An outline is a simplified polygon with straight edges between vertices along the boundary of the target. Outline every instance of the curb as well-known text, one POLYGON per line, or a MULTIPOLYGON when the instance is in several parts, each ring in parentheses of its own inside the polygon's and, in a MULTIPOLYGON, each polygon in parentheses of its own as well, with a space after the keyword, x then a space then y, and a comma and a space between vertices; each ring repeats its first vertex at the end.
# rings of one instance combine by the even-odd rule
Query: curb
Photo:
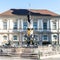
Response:
POLYGON ((60 54, 55 54, 57 55, 45 56, 39 58, 41 59, 52 58, 60 58, 60 54))

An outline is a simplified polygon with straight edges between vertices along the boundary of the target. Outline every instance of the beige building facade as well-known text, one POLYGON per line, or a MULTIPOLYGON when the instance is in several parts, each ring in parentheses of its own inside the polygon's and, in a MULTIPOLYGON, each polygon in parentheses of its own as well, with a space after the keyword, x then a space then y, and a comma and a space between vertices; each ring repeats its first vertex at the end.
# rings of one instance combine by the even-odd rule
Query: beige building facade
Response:
MULTIPOLYGON (((27 16, 28 12, 27 11, 29 10, 25 9, 12 9, 10 10, 9 10, 1 14, 0 15, 0 45, 4 45, 4 44, 9 42, 7 41, 11 41, 11 46, 21 46, 25 44, 25 42, 24 44, 25 38, 24 36, 27 32, 27 28, 28 26, 27 19, 28 21, 27 16)), ((39 45, 48 44, 60 44, 60 16, 58 14, 51 12, 47 10, 35 10, 33 9, 29 12, 31 12, 31 20, 33 27, 33 33, 35 36, 35 37, 39 43, 38 42, 39 45)))

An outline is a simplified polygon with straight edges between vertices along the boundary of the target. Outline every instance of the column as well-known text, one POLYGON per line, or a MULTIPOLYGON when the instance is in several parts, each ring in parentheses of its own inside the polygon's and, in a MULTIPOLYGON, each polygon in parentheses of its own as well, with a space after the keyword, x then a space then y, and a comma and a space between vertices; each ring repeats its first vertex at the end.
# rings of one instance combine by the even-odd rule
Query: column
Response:
POLYGON ((51 30, 50 21, 49 19, 49 30, 51 30))
POLYGON ((10 22, 10 30, 14 29, 13 28, 13 19, 11 19, 10 22))
POLYGON ((18 31, 20 27, 20 20, 18 18, 18 31))
POLYGON ((8 36, 8 43, 10 40, 10 32, 9 34, 10 26, 10 19, 7 19, 7 26, 8 32, 7 30, 8 36))
POLYGON ((23 19, 21 19, 21 27, 23 31, 23 19))
POLYGON ((40 33, 39 36, 39 44, 42 45, 42 37, 40 33))
POLYGON ((59 19, 58 21, 58 45, 59 43, 59 19))
POLYGON ((51 44, 52 37, 51 39, 51 33, 48 33, 48 39, 51 44))
POLYGON ((59 18, 57 21, 57 28, 58 26, 57 30, 58 28, 58 35, 57 33, 58 37, 58 45, 59 43, 59 18))
POLYGON ((60 43, 60 33, 59 35, 59 45, 60 43))
POLYGON ((0 35, 0 46, 3 45, 2 41, 3 43, 3 38, 1 34, 0 35))
POLYGON ((43 28, 43 20, 41 19, 39 19, 39 30, 42 30, 43 28))
POLYGON ((19 44, 21 48, 22 45, 22 34, 20 32, 19 37, 19 44))
POLYGON ((38 25, 40 25, 39 22, 40 24, 39 18, 37 23, 38 27, 37 27, 39 31, 40 26, 38 25))
POLYGON ((3 19, 0 19, 0 29, 3 29, 3 19))

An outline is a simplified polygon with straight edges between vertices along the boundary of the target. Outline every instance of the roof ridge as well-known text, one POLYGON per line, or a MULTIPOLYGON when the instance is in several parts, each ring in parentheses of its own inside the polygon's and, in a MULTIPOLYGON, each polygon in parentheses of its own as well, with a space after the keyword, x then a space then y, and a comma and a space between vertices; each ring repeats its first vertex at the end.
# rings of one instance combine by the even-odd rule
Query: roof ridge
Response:
MULTIPOLYGON (((45 16, 43 15, 50 16, 56 16, 60 15, 56 13, 51 11, 52 10, 42 9, 30 9, 31 13, 34 15, 35 14, 36 15, 40 15, 45 16)), ((12 8, 14 9, 10 9, 0 14, 1 15, 26 15, 28 13, 29 9, 18 9, 12 8)))
MULTIPOLYGON (((30 9, 31 10, 48 10, 46 9, 30 9)), ((15 10, 21 10, 19 8, 15 9, 17 8, 13 8, 9 10, 17 9, 15 10)), ((29 9, 25 9, 25 10, 29 10, 29 9)), ((24 9, 23 7, 22 9, 24 9)))

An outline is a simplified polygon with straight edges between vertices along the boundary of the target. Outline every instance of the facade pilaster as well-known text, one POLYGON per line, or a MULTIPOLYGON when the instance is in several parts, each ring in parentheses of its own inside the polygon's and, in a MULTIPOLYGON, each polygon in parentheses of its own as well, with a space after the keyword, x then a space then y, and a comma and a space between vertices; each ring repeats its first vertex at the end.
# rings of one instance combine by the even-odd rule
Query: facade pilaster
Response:
POLYGON ((43 35, 39 34, 39 44, 42 45, 42 36, 43 35))
POLYGON ((20 20, 18 18, 17 22, 18 20, 18 31, 20 27, 20 20))

